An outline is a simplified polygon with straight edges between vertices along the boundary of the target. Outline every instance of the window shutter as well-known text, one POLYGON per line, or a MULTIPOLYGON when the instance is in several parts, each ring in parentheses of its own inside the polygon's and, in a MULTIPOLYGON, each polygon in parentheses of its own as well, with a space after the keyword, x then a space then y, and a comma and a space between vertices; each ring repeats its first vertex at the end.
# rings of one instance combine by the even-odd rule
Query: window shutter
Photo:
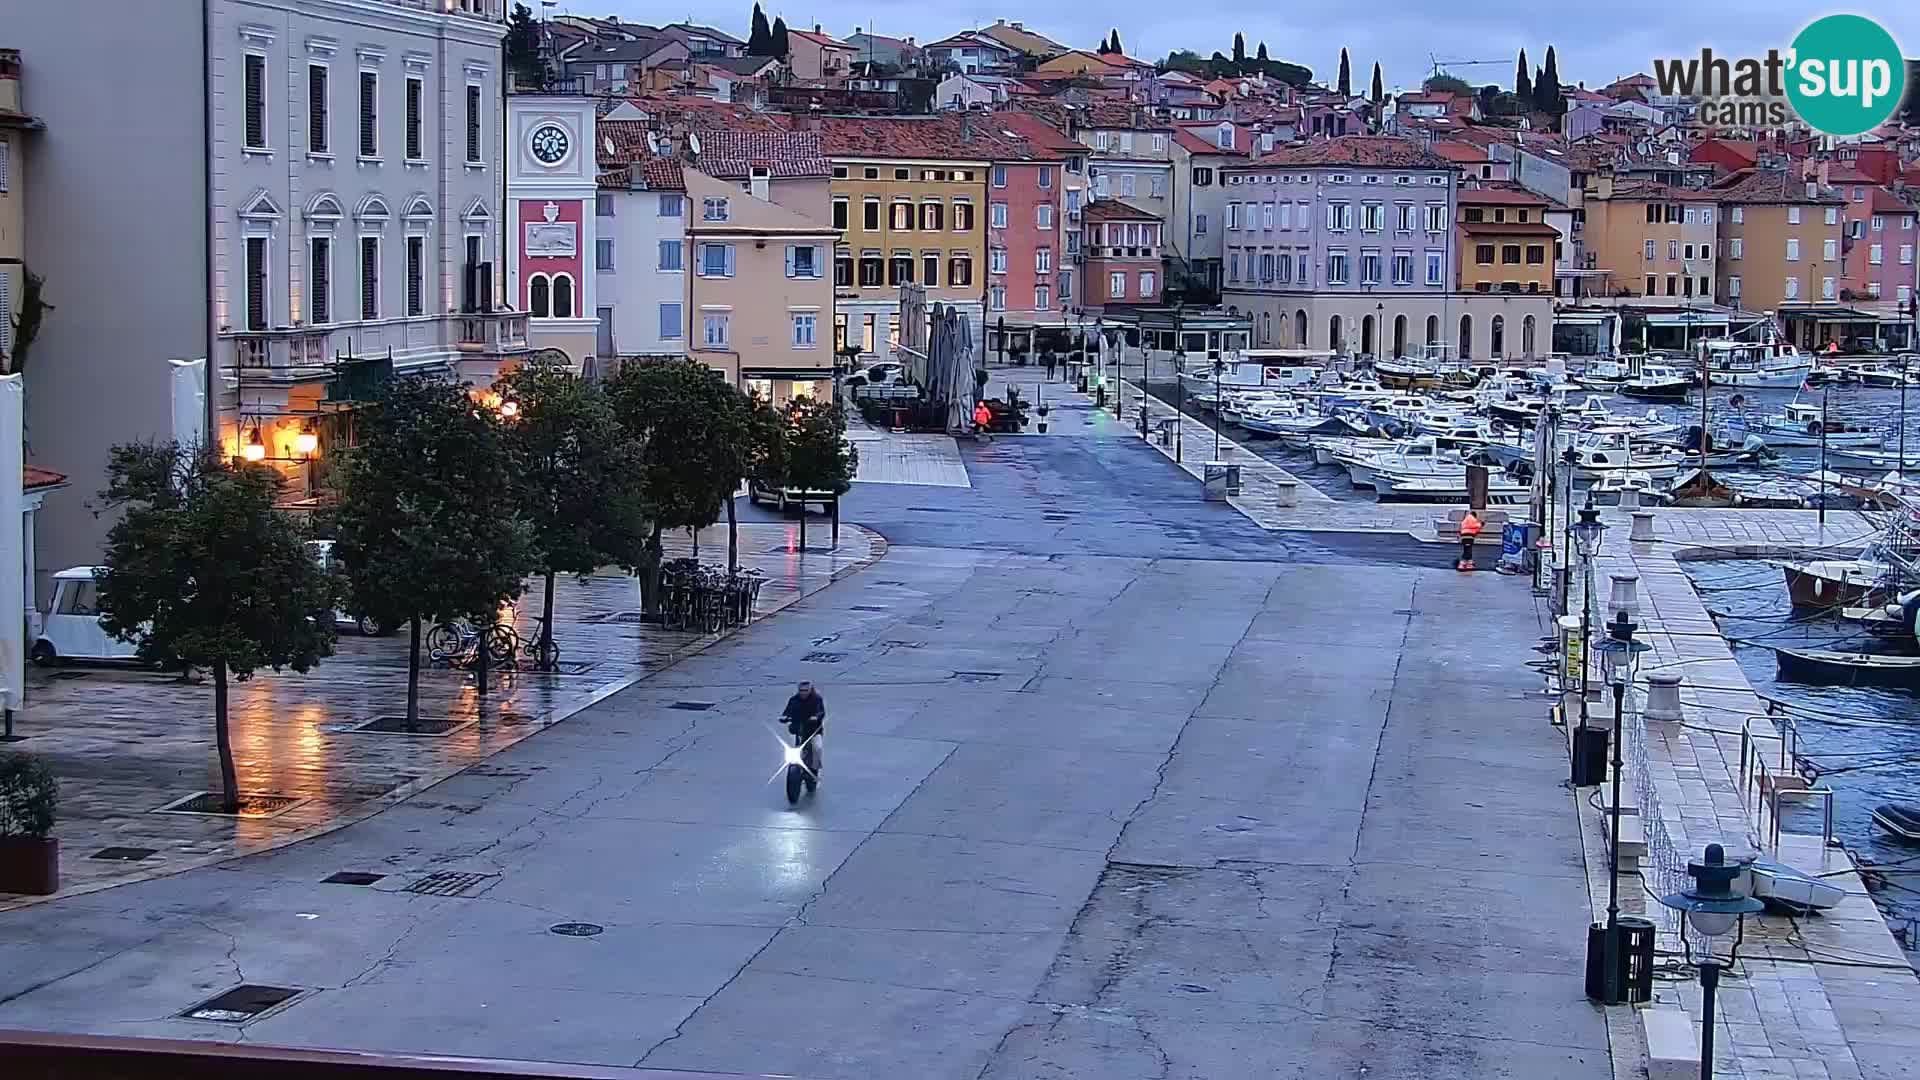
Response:
POLYGON ((315 65, 309 67, 309 152, 324 153, 329 151, 328 129, 329 121, 328 98, 328 68, 315 65))
POLYGON ((10 288, 12 280, 8 274, 0 272, 0 357, 9 354, 11 346, 12 325, 10 288))
POLYGON ((363 237, 361 241, 361 319, 370 320, 378 318, 378 239, 374 237, 363 237))
POLYGON ((481 124, 480 117, 482 96, 480 86, 468 85, 466 96, 466 161, 478 163, 481 159, 481 124))
POLYGON ((330 303, 330 240, 325 238, 314 238, 311 243, 311 253, 309 275, 312 297, 309 314, 311 324, 325 324, 331 322, 330 303))
POLYGON ((724 276, 730 277, 734 276, 735 266, 735 252, 732 245, 728 245, 723 248, 724 254, 724 276))
POLYGON ((360 124, 359 151, 361 157, 376 157, 378 152, 377 127, 377 95, 378 75, 373 72, 361 72, 360 77, 360 124))
POLYGON ((409 79, 406 83, 405 116, 405 156, 411 160, 418 160, 424 156, 421 135, 423 83, 417 79, 409 79))
POLYGON ((265 57, 249 53, 244 60, 245 83, 244 122, 245 146, 252 148, 261 148, 266 145, 265 122, 265 57))
POLYGON ((796 248, 790 244, 785 250, 785 277, 792 278, 796 276, 796 248))
POLYGON ((9 191, 9 168, 11 143, 5 139, 0 139, 0 194, 9 191))

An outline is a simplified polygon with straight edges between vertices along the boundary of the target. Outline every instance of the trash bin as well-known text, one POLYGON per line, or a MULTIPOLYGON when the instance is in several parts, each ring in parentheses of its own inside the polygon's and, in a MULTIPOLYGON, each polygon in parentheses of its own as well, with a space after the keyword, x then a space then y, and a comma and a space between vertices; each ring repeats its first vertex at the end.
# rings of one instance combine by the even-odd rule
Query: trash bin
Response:
POLYGON ((1225 464, 1226 475, 1226 493, 1230 496, 1238 496, 1241 491, 1241 465, 1234 463, 1225 464))
POLYGON ((1232 466, 1222 462, 1208 462, 1203 465, 1203 501, 1225 501, 1229 495, 1237 491, 1237 475, 1233 479, 1232 490, 1229 484, 1229 468, 1237 472, 1237 466, 1232 466))
POLYGON ((1622 935, 1621 950, 1625 970, 1622 980, 1628 1004, 1648 1003, 1652 997, 1652 979, 1656 955, 1656 926, 1651 920, 1635 916, 1619 916, 1616 926, 1622 935))

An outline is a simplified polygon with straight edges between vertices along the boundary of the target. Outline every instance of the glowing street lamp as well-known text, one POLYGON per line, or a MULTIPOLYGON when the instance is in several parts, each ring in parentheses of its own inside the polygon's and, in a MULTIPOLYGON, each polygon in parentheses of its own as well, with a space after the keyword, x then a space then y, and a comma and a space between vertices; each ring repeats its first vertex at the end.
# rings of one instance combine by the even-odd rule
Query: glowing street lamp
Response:
POLYGON ((1607 1004, 1625 1003, 1627 990, 1622 984, 1618 891, 1621 838, 1621 793, 1624 698, 1637 673, 1640 657, 1652 647, 1634 639, 1635 625, 1625 610, 1621 610, 1609 627, 1609 639, 1600 645, 1601 661, 1614 697, 1614 726, 1612 734, 1612 804, 1610 810, 1609 844, 1610 848, 1608 905, 1601 946, 1603 961, 1601 985, 1602 1001, 1607 1004))
POLYGON ((264 460, 267 453, 266 447, 263 442, 259 426, 256 424, 251 431, 248 442, 243 446, 241 453, 242 458, 249 462, 256 463, 264 460))
POLYGON ((1765 910, 1762 901, 1733 892, 1732 883, 1743 868, 1737 864, 1727 864, 1721 844, 1708 844, 1702 860, 1690 862, 1686 871, 1693 880, 1691 889, 1661 897, 1661 904, 1682 914, 1680 933, 1686 960, 1698 969, 1703 995, 1701 1042, 1701 1080, 1712 1080, 1714 1028, 1714 999, 1721 971, 1732 966, 1744 936, 1744 916, 1765 910), (1719 951, 1719 941, 1732 937, 1723 958, 1719 951), (1687 933, 1689 926, 1695 933, 1691 939, 1687 933))

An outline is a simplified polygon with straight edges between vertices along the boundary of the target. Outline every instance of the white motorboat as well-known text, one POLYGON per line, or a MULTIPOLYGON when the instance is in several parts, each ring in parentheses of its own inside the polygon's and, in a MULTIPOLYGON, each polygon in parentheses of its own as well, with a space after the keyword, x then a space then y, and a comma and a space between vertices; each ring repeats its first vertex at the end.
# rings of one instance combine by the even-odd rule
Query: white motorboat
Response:
POLYGON ((1645 473, 1614 472, 1600 477, 1588 488, 1598 504, 1618 504, 1621 494, 1632 491, 1642 504, 1652 504, 1667 501, 1666 485, 1645 473))
POLYGON ((1442 450, 1430 436, 1407 442, 1395 444, 1390 449, 1335 455, 1335 462, 1346 467, 1350 481, 1356 487, 1376 487, 1378 478, 1383 474, 1404 477, 1450 474, 1457 471, 1464 475, 1465 464, 1457 452, 1442 450))
POLYGON ((1908 386, 1920 385, 1920 372, 1908 372, 1902 367, 1884 363, 1876 362, 1852 365, 1850 369, 1859 382, 1868 387, 1885 388, 1898 388, 1904 384, 1908 386))
POLYGON ((1729 423, 1729 429, 1736 432, 1744 431, 1759 435, 1771 446, 1778 447, 1878 448, 1884 444, 1884 432, 1836 419, 1823 420, 1821 406, 1795 402, 1784 406, 1780 414, 1752 417, 1737 414, 1729 423))
MULTIPOLYGON (((1464 466, 1456 473, 1428 476, 1381 477, 1382 486, 1375 487, 1381 500, 1430 501, 1464 501, 1469 497, 1464 466)), ((1487 494, 1490 502, 1510 504, 1530 497, 1532 486, 1513 481, 1501 473, 1489 473, 1487 494)))
POLYGON ((1727 339, 1713 339, 1700 342, 1710 385, 1765 388, 1795 388, 1804 384, 1813 367, 1813 361, 1790 343, 1776 340, 1756 342, 1727 339))
POLYGON ((1337 464, 1340 456, 1391 449, 1395 440, 1362 436, 1317 436, 1310 439, 1308 444, 1317 465, 1325 466, 1337 464))
POLYGON ((1596 481, 1613 474, 1641 474, 1660 481, 1672 481, 1686 460, 1681 452, 1671 448, 1635 441, 1630 431, 1616 428, 1595 430, 1577 437, 1569 448, 1574 460, 1576 483, 1596 481))
POLYGON ((1578 384, 1587 387, 1611 388, 1626 383, 1632 376, 1630 365, 1627 361, 1615 358, 1594 358, 1588 362, 1579 375, 1578 384))
POLYGON ((1836 449, 1829 447, 1825 458, 1828 469, 1833 470, 1876 473, 1903 473, 1907 471, 1920 472, 1920 456, 1909 455, 1902 459, 1897 452, 1875 452, 1863 449, 1836 449))

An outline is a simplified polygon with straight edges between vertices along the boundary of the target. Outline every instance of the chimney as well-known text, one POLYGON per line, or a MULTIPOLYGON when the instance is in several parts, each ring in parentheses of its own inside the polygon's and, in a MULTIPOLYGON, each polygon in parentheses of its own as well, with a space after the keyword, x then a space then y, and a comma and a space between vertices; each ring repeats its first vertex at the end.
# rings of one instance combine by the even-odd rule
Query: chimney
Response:
POLYGON ((753 197, 762 201, 770 201, 770 170, 763 166, 750 166, 749 190, 753 197))
POLYGON ((996 18, 995 23, 996 26, 1005 26, 1007 21, 1003 18, 996 18))
POLYGON ((1823 159, 1818 166, 1818 181, 1819 185, 1822 189, 1826 189, 1830 187, 1830 162, 1823 159))
POLYGON ((860 26, 856 26, 852 36, 858 36, 862 33, 862 29, 860 26))
POLYGON ((972 137, 972 110, 962 110, 960 116, 960 138, 962 142, 970 142, 972 137))
POLYGON ((813 25, 812 32, 817 35, 822 33, 822 25, 817 23, 813 25))
POLYGON ((908 35, 904 40, 908 46, 916 46, 914 35, 908 35))
POLYGON ((1023 22, 1019 21, 1015 21, 1011 23, 1011 27, 1016 30, 1024 30, 1023 22))

